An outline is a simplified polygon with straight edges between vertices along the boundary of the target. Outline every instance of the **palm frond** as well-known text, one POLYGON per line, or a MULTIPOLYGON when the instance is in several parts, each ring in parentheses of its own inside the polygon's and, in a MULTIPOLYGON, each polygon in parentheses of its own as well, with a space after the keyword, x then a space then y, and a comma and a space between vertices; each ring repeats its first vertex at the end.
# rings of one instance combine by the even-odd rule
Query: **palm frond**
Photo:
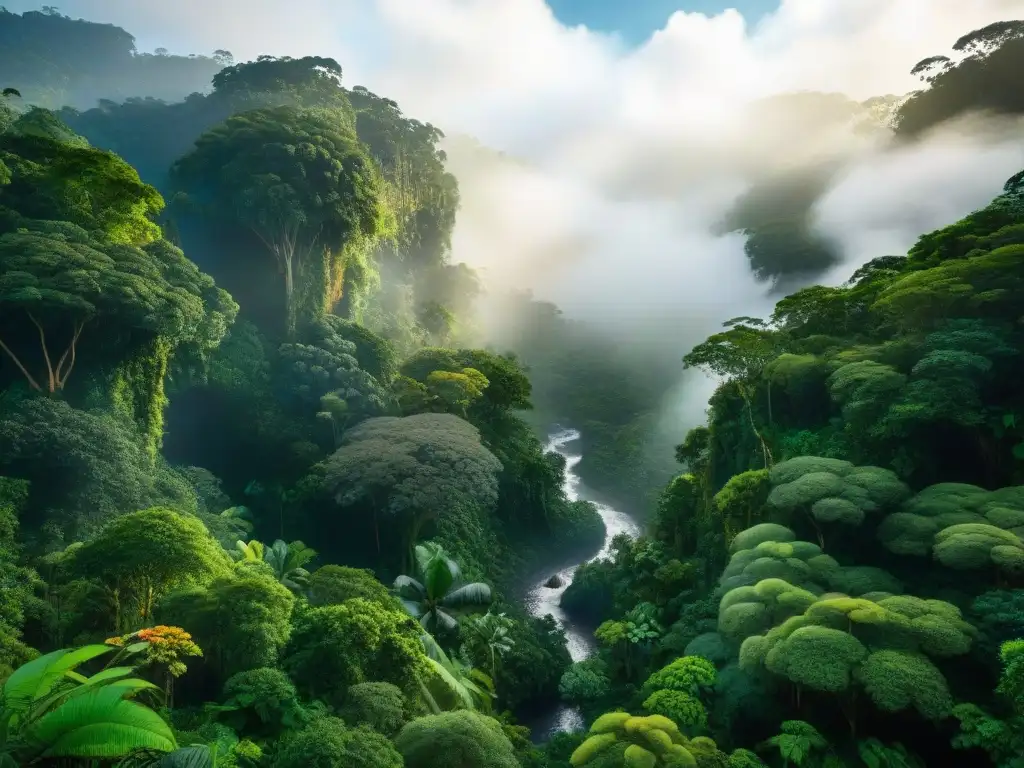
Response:
MULTIPOLYGON (((136 672, 135 668, 122 666, 105 669, 88 678, 76 674, 76 680, 79 684, 73 687, 58 686, 47 696, 37 700, 30 706, 34 717, 38 717, 52 709, 61 701, 76 695, 80 695, 101 685, 111 685, 122 682, 122 679, 136 672)), ((157 688, 146 681, 129 678, 129 680, 143 684, 137 690, 141 690, 147 687, 157 688)))
POLYGON ((418 600, 422 600, 427 597, 427 593, 423 584, 419 581, 409 576, 403 575, 399 575, 395 580, 393 584, 393 591, 401 597, 418 600))
POLYGON ((453 570, 453 562, 442 556, 438 556, 430 560, 421 575, 428 597, 432 599, 437 599, 447 594, 456 581, 457 567, 453 570))
POLYGON ((453 608, 484 605, 491 602, 492 598, 491 588, 486 584, 478 582, 473 582, 459 587, 446 594, 441 601, 443 605, 453 608))
POLYGON ((468 709, 476 709, 475 702, 472 694, 463 683, 452 674, 441 662, 428 658, 427 660, 433 670, 443 683, 448 691, 454 695, 458 701, 468 709))
POLYGON ((418 620, 423 616, 423 610, 419 601, 400 598, 400 602, 408 613, 414 618, 418 620))
POLYGON ((431 610, 424 613, 420 620, 420 624, 427 630, 441 628, 448 631, 452 631, 458 628, 458 621, 450 614, 439 608, 435 607, 431 610))

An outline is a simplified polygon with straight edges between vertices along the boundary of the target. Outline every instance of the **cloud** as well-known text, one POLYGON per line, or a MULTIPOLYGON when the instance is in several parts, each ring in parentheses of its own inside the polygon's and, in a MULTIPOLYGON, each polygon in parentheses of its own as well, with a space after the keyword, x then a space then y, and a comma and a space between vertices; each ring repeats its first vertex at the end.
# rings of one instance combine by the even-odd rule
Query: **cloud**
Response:
POLYGON ((824 277, 823 282, 840 283, 849 277, 851 265, 860 265, 877 256, 904 253, 920 234, 942 227, 968 212, 982 207, 1001 192, 1005 180, 1024 165, 1024 121, 1012 120, 980 123, 972 118, 939 128, 919 143, 879 151, 852 162, 815 206, 814 215, 818 229, 840 245, 845 255, 845 263, 833 273, 824 277))
POLYGON ((940 225, 985 202, 1022 163, 1022 141, 1009 134, 971 139, 971 133, 941 132, 917 147, 893 150, 875 134, 857 133, 848 118, 817 119, 792 107, 773 114, 753 106, 759 99, 796 90, 839 92, 856 100, 907 92, 920 85, 908 72, 919 59, 948 50, 957 37, 994 21, 1024 17, 1024 0, 786 0, 753 28, 733 9, 713 16, 677 11, 643 45, 629 49, 614 37, 560 24, 543 0, 184 0, 171 4, 113 0, 65 0, 61 10, 122 24, 147 44, 202 51, 228 47, 240 59, 263 53, 332 55, 344 65, 348 85, 361 84, 397 100, 408 114, 435 123, 452 136, 469 135, 524 162, 486 160, 462 141, 448 142, 454 170, 461 180, 464 203, 454 239, 454 258, 484 269, 492 287, 529 287, 574 315, 599 323, 624 344, 651 343, 664 355, 681 355, 730 316, 768 312, 771 302, 749 274, 740 237, 712 235, 714 225, 756 175, 828 161, 840 170, 834 185, 819 202, 816 213, 820 229, 838 242, 848 261, 830 280, 840 282, 858 264, 874 256, 905 250, 923 229, 940 225))

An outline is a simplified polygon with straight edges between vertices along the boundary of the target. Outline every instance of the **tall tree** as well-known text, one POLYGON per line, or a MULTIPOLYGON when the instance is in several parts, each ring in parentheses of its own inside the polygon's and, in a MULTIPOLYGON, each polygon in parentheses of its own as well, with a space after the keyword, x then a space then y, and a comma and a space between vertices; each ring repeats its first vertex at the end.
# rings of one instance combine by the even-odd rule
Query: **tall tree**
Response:
POLYGON ((388 231, 390 218, 383 202, 379 172, 357 139, 348 115, 338 109, 303 109, 279 107, 251 111, 232 117, 199 138, 194 149, 172 168, 172 181, 187 199, 212 215, 251 231, 274 259, 283 278, 286 301, 286 330, 294 334, 301 306, 311 317, 330 308, 358 275, 346 275, 346 270, 371 240, 388 231))
POLYGON ((369 506, 377 550, 381 551, 380 518, 382 513, 398 521, 403 540, 403 553, 411 550, 426 523, 437 519, 461 504, 472 504, 489 509, 497 500, 497 476, 502 464, 481 444, 479 433, 471 424, 451 414, 421 414, 402 418, 387 417, 368 419, 346 433, 341 447, 327 460, 323 486, 343 507, 369 506))
POLYGON ((90 326, 107 335, 106 347, 134 333, 137 342, 159 338, 168 340, 166 355, 178 344, 195 343, 206 350, 216 346, 238 309, 228 295, 214 286, 211 278, 200 272, 179 250, 161 240, 141 248, 94 241, 79 227, 62 222, 32 221, 17 232, 0 235, 0 317, 5 339, 0 336, 0 347, 33 389, 53 393, 64 389, 75 364, 84 330, 90 326), (37 336, 36 354, 43 364, 43 373, 27 356, 32 336, 37 336))
POLYGON ((1024 20, 1007 20, 993 23, 964 35, 953 44, 952 55, 935 55, 918 62, 910 72, 925 82, 925 87, 911 95, 900 105, 895 122, 898 137, 914 138, 944 122, 972 112, 988 112, 996 114, 1018 116, 1024 113, 1024 94, 1019 86, 1018 75, 1024 65, 1024 20))

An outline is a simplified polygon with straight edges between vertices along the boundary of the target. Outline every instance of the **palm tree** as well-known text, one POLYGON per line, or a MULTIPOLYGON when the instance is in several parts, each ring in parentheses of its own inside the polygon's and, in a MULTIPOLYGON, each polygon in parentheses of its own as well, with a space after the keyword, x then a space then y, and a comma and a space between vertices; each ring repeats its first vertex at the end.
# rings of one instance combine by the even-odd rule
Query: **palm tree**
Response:
POLYGON ((425 683, 421 681, 421 692, 428 707, 434 714, 451 709, 471 709, 490 713, 492 699, 495 698, 493 683, 490 677, 453 657, 449 657, 429 633, 425 633, 420 637, 429 663, 435 673, 434 677, 425 683))
POLYGON ((488 604, 492 598, 490 586, 477 582, 463 584, 459 565, 446 554, 441 546, 432 542, 414 547, 418 579, 403 574, 394 581, 394 590, 408 612, 429 632, 435 634, 439 629, 450 632, 458 627, 457 615, 461 610, 488 604))
POLYGON ((0 689, 0 767, 26 766, 57 759, 106 760, 124 757, 140 749, 169 752, 177 747, 172 729, 152 709, 128 698, 143 691, 160 691, 159 686, 133 676, 135 666, 109 666, 118 660, 145 650, 149 643, 142 642, 120 649, 112 645, 93 645, 51 652, 23 665, 13 672, 0 689), (104 669, 88 678, 74 670, 78 666, 113 650, 120 650, 104 669))
POLYGON ((496 614, 489 612, 481 616, 469 617, 466 626, 469 635, 467 639, 468 644, 484 650, 490 658, 490 676, 492 680, 496 679, 497 661, 512 649, 514 645, 510 633, 513 623, 504 613, 496 614))

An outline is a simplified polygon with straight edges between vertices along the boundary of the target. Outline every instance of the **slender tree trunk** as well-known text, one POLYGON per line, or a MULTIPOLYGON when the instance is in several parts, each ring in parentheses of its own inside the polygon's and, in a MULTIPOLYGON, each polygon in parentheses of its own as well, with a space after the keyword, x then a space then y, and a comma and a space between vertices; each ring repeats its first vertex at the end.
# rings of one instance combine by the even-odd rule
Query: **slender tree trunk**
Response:
POLYGON ((432 714, 440 714, 441 710, 436 701, 424 684, 421 679, 417 678, 422 696, 425 703, 432 714))
POLYGON ((286 322, 286 331, 290 339, 295 332, 297 322, 294 297, 294 280, 293 257, 290 253, 284 256, 283 261, 283 267, 285 282, 285 300, 286 322))
POLYGON ((174 681, 171 673, 168 669, 165 673, 165 702, 168 709, 173 709, 174 681))
POLYGON ((753 416, 752 405, 750 400, 742 383, 739 387, 740 392, 745 404, 750 424, 753 432, 759 441, 762 448, 765 469, 769 468, 773 463, 772 455, 762 435, 757 427, 753 416))
POLYGON ((115 630, 118 634, 122 634, 121 613, 120 592, 119 587, 115 587, 112 592, 113 603, 114 607, 114 622, 115 630))
POLYGON ((44 391, 36 380, 29 372, 12 350, 0 338, 0 350, 3 350, 10 358, 26 379, 32 388, 37 391, 44 391))
POLYGON ((825 545, 824 534, 811 514, 808 514, 808 519, 815 530, 819 545, 823 553, 825 550, 825 545))
POLYGON ((11 349, 0 338, 0 349, 7 354, 34 390, 41 392, 46 391, 51 394, 63 389, 75 363, 77 343, 85 323, 80 321, 74 324, 72 338, 54 367, 50 357, 44 328, 31 313, 27 313, 30 320, 36 327, 39 333, 41 349, 46 367, 47 378, 45 389, 29 372, 26 367, 11 349), (64 370, 65 363, 69 366, 64 370))
POLYGON ((152 612, 152 608, 154 597, 154 592, 151 581, 146 578, 144 592, 144 600, 142 613, 142 617, 143 626, 148 625, 152 612))

